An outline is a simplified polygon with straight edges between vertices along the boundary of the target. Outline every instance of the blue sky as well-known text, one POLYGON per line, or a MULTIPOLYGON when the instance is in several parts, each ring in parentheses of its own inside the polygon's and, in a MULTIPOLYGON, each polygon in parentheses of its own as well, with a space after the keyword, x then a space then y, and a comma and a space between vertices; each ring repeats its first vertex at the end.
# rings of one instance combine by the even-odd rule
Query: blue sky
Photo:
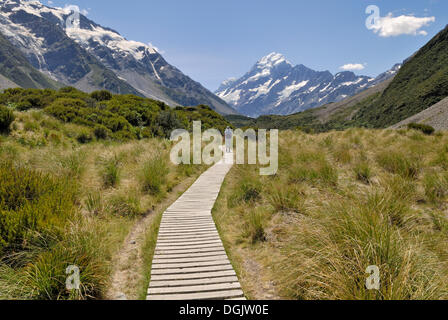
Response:
MULTIPOLYGON (((274 51, 284 54, 292 64, 302 64, 317 70, 328 70, 334 73, 341 71, 341 66, 351 64, 356 73, 375 76, 411 55, 428 41, 448 23, 448 1, 444 0, 338 0, 279 0, 275 1, 259 0, 135 0, 121 1, 99 0, 51 0, 52 5, 62 7, 68 4, 74 4, 88 11, 88 17, 101 25, 113 28, 129 39, 152 44, 160 50, 166 60, 194 79, 213 91, 227 78, 243 76, 262 56, 274 51), (381 19, 376 29, 367 29, 366 20, 369 15, 365 13, 367 5, 376 5, 380 10, 381 19)), ((41 2, 48 5, 46 0, 41 2)))

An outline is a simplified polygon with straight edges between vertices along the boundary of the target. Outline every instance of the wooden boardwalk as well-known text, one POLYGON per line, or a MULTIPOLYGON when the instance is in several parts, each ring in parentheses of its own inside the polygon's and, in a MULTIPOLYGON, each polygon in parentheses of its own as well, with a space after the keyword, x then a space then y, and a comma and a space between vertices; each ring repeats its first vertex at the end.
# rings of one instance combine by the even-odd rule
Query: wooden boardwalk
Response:
POLYGON ((160 227, 156 249, 152 264, 151 279, 148 291, 147 300, 191 300, 214 299, 218 300, 231 299, 245 299, 240 284, 233 268, 229 261, 212 217, 211 211, 217 198, 225 177, 233 164, 233 154, 226 154, 223 161, 219 162, 208 170, 172 205, 164 213, 160 227))

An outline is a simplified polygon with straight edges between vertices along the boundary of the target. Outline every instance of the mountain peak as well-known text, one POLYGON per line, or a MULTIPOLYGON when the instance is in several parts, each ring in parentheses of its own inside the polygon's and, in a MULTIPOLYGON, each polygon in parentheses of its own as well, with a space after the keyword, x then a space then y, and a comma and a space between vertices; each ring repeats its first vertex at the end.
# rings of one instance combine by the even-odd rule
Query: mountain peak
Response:
POLYGON ((277 114, 284 115, 294 113, 321 106, 328 103, 340 101, 361 91, 368 88, 373 79, 363 76, 358 76, 351 72, 342 72, 334 75, 327 71, 321 72, 313 70, 301 64, 294 66, 280 53, 272 52, 257 62, 253 68, 240 79, 224 82, 216 92, 217 95, 236 109, 242 114, 253 117, 270 114, 277 114))
POLYGON ((286 63, 290 65, 292 65, 285 57, 285 56, 279 53, 273 52, 272 52, 258 61, 256 66, 262 67, 266 67, 271 68, 282 63, 286 63))

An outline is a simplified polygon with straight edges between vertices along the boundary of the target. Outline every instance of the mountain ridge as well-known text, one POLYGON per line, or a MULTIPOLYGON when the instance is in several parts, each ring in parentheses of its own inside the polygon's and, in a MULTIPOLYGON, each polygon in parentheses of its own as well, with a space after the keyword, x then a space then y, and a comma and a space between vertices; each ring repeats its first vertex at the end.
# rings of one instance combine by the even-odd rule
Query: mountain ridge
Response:
POLYGON ((328 71, 315 71, 301 64, 295 66, 286 59, 284 55, 274 52, 259 60, 250 71, 238 79, 225 80, 215 93, 244 115, 255 117, 274 114, 281 115, 288 115, 314 108, 330 103, 343 100, 392 77, 399 69, 401 65, 397 64, 393 68, 376 79, 365 76, 358 76, 349 71, 340 72, 334 75, 328 71))
POLYGON ((300 128, 307 131, 317 131, 342 130, 355 127, 378 128, 395 128, 414 121, 420 123, 433 124, 436 128, 447 129, 445 123, 448 118, 447 105, 448 89, 448 25, 412 56, 404 61, 403 65, 393 77, 340 102, 334 103, 286 116, 262 116, 256 119, 228 115, 227 119, 235 125, 240 127, 253 126, 270 129, 287 129, 300 128))
POLYGON ((33 67, 55 80, 87 92, 104 89, 114 93, 139 95, 162 101, 174 107, 206 104, 223 114, 237 113, 222 100, 197 82, 191 79, 176 68, 167 63, 156 50, 142 43, 127 40, 114 30, 100 25, 80 14, 79 26, 74 29, 67 26, 66 21, 73 12, 67 9, 47 7, 38 1, 4 0, 0 9, 0 30, 12 44, 24 54, 33 67))

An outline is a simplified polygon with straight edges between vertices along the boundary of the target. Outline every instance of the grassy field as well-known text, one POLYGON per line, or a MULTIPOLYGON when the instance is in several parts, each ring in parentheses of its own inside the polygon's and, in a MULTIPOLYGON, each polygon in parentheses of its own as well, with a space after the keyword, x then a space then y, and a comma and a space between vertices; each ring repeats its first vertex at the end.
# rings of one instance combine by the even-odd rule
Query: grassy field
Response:
MULTIPOLYGON (((213 213, 230 258, 240 278, 245 293, 252 299, 448 299, 448 133, 427 135, 415 130, 381 130, 351 129, 346 131, 307 135, 300 131, 280 132, 279 171, 275 177, 261 177, 256 166, 235 166, 227 178, 213 213), (365 290, 366 268, 375 264, 380 268, 381 291, 365 290)), ((0 118, 2 124, 11 124, 0 128, 0 295, 0 299, 91 299, 114 298, 120 292, 132 299, 144 298, 161 214, 206 167, 202 166, 173 166, 168 159, 171 143, 161 138, 122 141, 102 138, 80 139, 88 127, 75 123, 56 120, 44 110, 15 111, 3 109, 0 118), (70 264, 81 268, 81 291, 66 291, 66 269, 70 264)))
MULTIPOLYGON (((117 141, 102 139, 85 141, 79 137, 90 128, 72 123, 64 123, 50 116, 42 110, 30 110, 25 112, 14 111, 14 121, 0 139, 0 299, 100 299, 106 297, 119 253, 127 236, 144 218, 149 216, 148 224, 143 231, 155 231, 158 219, 156 209, 179 192, 177 185, 198 175, 205 167, 182 166, 174 167, 169 160, 170 141, 157 138, 139 140, 117 141), (70 292, 66 290, 66 269, 70 264, 80 267, 82 290, 70 292)), ((139 270, 129 285, 129 297, 138 297, 145 286, 142 279, 147 278, 147 270, 139 270)), ((131 270, 138 260, 146 258, 130 256, 128 264, 131 270)))
POLYGON ((255 166, 235 166, 227 178, 213 213, 230 258, 241 280, 243 289, 250 299, 448 299, 448 134, 442 132, 428 137, 419 131, 407 130, 396 131, 390 130, 351 129, 343 132, 332 132, 313 135, 295 131, 286 131, 280 133, 279 172, 275 177, 260 177, 255 166), (379 291, 366 289, 367 267, 375 264, 380 270, 381 287, 379 291))

